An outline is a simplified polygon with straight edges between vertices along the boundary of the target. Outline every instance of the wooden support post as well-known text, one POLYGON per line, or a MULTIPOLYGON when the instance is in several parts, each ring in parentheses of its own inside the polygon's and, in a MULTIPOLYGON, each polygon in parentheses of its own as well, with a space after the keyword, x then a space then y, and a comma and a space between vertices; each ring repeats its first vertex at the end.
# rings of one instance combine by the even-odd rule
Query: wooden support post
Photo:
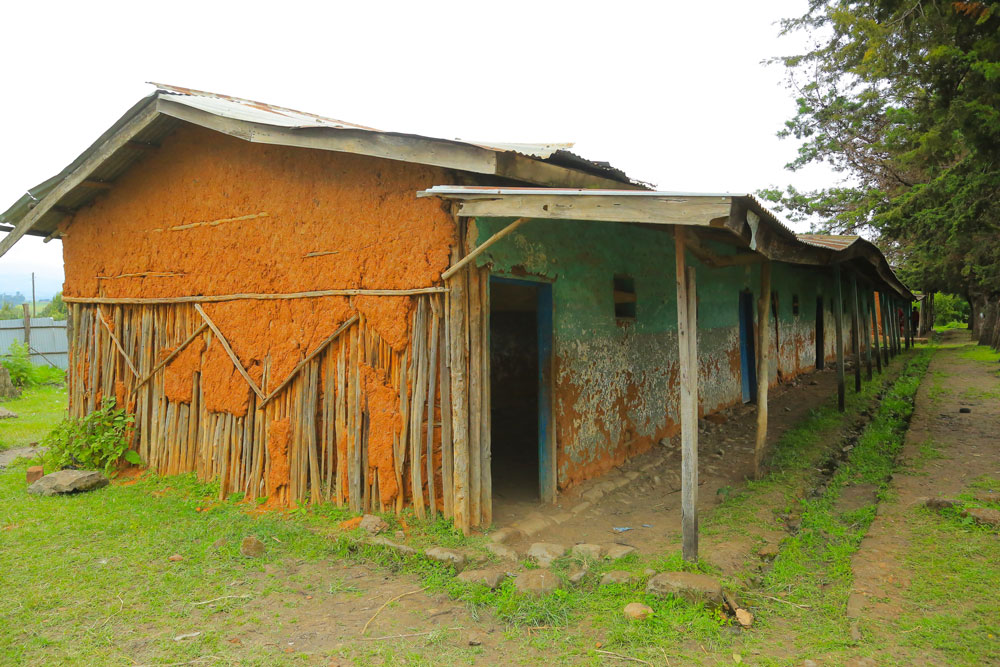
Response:
POLYGON ((23 314, 24 342, 30 353, 31 341, 31 315, 29 311, 29 305, 25 302, 23 305, 22 303, 23 314))
POLYGON ((868 318, 871 323, 872 335, 871 341, 873 341, 874 347, 874 354, 878 372, 882 374, 882 353, 879 338, 878 322, 876 314, 876 296, 873 290, 868 293, 869 299, 868 307, 869 309, 868 318))
POLYGON ((845 411, 846 404, 845 387, 845 362, 843 338, 843 305, 841 272, 839 264, 833 264, 835 288, 835 300, 834 307, 836 338, 837 375, 838 391, 838 408, 841 412, 845 411))
POLYGON ((696 327, 691 327, 696 318, 691 310, 694 302, 694 270, 686 270, 685 253, 685 231, 683 227, 675 226, 675 247, 678 342, 678 357, 680 369, 680 416, 682 436, 682 469, 681 473, 682 517, 682 555, 685 561, 696 561, 698 557, 698 532, 697 499, 698 478, 697 451, 698 430, 697 425, 697 369, 691 352, 696 349, 696 342, 690 340, 697 335, 696 327))
POLYGON ((888 330, 886 312, 886 301, 883 293, 879 292, 878 295, 879 304, 878 302, 880 316, 879 318, 881 326, 881 340, 884 365, 888 366, 890 359, 890 354, 888 338, 888 330))
MULTIPOLYGON (((467 338, 466 319, 466 285, 467 275, 463 272, 447 281, 452 291, 448 299, 449 307, 449 354, 450 358, 452 415, 452 444, 454 461, 453 480, 453 506, 455 526, 466 535, 470 535, 468 484, 469 485, 468 395, 466 342, 467 338)), ((453 261, 457 255, 457 250, 453 250, 453 261)))
POLYGON ((766 447, 768 418, 768 393, 770 372, 769 367, 770 343, 769 338, 770 326, 769 321, 770 313, 771 267, 770 261, 766 261, 761 264, 761 286, 758 301, 758 332, 759 336, 757 378, 757 417, 754 465, 755 478, 760 479, 763 475, 763 459, 766 447))
MULTIPOLYGON (((866 378, 869 382, 873 379, 872 364, 872 342, 870 334, 870 329, 869 304, 867 294, 864 294, 864 304, 862 320, 862 329, 865 347, 866 378)), ((857 281, 856 276, 852 275, 852 289, 857 293, 857 281)))
POLYGON ((912 302, 908 301, 905 311, 906 323, 905 323, 907 335, 907 350, 911 349, 913 346, 913 338, 914 336, 912 324, 912 315, 913 309, 912 302))
POLYGON ((851 321, 853 345, 853 350, 855 361, 855 386, 856 392, 860 392, 862 387, 861 372, 861 334, 859 324, 860 319, 858 294, 856 276, 851 272, 851 321))

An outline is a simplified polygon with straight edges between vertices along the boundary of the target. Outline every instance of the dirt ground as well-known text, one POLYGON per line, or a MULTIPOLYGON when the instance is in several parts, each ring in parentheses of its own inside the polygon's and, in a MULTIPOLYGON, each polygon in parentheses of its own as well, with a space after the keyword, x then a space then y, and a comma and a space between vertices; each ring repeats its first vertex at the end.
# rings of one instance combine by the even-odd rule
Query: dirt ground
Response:
MULTIPOLYGON (((973 480, 984 475, 1000 479, 1000 448, 996 445, 1000 430, 1000 379, 997 374, 1000 366, 966 358, 963 354, 969 347, 945 347, 936 353, 916 397, 915 409, 900 458, 900 473, 893 478, 893 499, 879 505, 877 515, 853 560, 854 588, 848 606, 848 615, 861 619, 867 631, 886 641, 890 623, 913 609, 903 596, 911 586, 912 569, 908 563, 914 547, 914 513, 929 498, 951 498, 968 489, 973 480), (927 455, 931 446, 936 453, 927 455)), ((941 341, 944 345, 970 343, 969 332, 959 330, 946 333, 941 341)), ((926 655, 920 659, 937 665, 938 661, 926 655)), ((955 605, 962 605, 960 592, 956 591, 955 605)))
MULTIPOLYGON (((650 554, 679 549, 681 541, 680 473, 681 461, 679 437, 675 437, 605 475, 577 486, 560 495, 555 505, 547 506, 524 502, 507 502, 495 498, 494 519, 497 526, 502 527, 531 516, 542 516, 559 522, 528 538, 510 543, 514 548, 525 551, 532 542, 551 542, 563 544, 614 542, 634 547, 642 553, 650 554), (595 488, 604 492, 598 500, 589 501, 595 488), (580 511, 580 504, 590 501, 590 506, 580 511)), ((756 429, 756 405, 731 406, 712 421, 702 419, 699 431, 699 513, 706 513, 725 498, 726 490, 740 485, 753 476, 753 454, 756 429)), ((809 411, 825 402, 836 389, 836 372, 828 369, 804 374, 771 390, 769 394, 768 440, 774 443, 787 430, 803 419, 809 411)), ((702 541, 701 555, 725 571, 736 569, 750 546, 709 538, 702 541)))

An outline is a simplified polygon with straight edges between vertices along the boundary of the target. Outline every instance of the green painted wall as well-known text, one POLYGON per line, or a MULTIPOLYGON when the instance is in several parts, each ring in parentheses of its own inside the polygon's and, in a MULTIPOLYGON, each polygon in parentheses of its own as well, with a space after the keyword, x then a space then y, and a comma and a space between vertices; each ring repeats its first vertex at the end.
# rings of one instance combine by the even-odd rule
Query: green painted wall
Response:
MULTIPOLYGON (((673 228, 580 221, 532 220, 479 256, 479 266, 489 265, 494 275, 550 281, 553 285, 556 419, 558 477, 561 488, 601 473, 678 431, 676 306, 673 228), (618 273, 633 277, 637 296, 635 322, 622 323, 614 317, 613 277, 618 273)), ((759 294, 760 265, 718 269, 706 267, 688 255, 688 263, 696 269, 698 302, 699 396, 703 412, 712 412, 742 400, 739 360, 738 295, 745 288, 759 294)), ((779 355, 772 354, 770 378, 776 382, 779 368, 784 379, 813 367, 816 296, 821 293, 829 304, 832 293, 829 277, 814 268, 772 264, 772 290, 778 293, 778 325, 779 355), (799 314, 791 312, 794 294, 799 297, 799 314)), ((477 219, 474 223, 479 244, 511 222, 509 218, 477 219)), ((827 315, 827 349, 833 354, 833 316, 827 315)), ((735 249, 724 244, 707 244, 719 255, 735 253, 735 249)), ((776 344, 772 319, 771 344, 776 344)))

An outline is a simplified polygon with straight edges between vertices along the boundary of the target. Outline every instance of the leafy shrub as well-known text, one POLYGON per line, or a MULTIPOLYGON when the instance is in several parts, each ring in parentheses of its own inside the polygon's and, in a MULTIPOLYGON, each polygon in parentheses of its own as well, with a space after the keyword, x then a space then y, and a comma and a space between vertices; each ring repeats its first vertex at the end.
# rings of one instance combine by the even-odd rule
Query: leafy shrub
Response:
POLYGON ((941 293, 936 293, 934 296, 935 326, 945 326, 952 322, 968 323, 971 309, 967 300, 960 296, 951 294, 941 293))
POLYGON ((39 317, 51 317, 56 321, 66 320, 68 315, 68 308, 62 297, 61 291, 54 295, 52 299, 38 314, 39 317))
POLYGON ((29 347, 25 344, 18 341, 12 341, 8 353, 0 362, 8 369, 13 385, 20 387, 25 387, 51 383, 59 383, 65 381, 65 373, 60 369, 49 366, 36 365, 31 362, 29 352, 29 347))
POLYGON ((64 419, 41 443, 49 448, 48 454, 56 468, 73 467, 103 471, 110 475, 123 456, 128 463, 139 464, 141 460, 136 452, 128 449, 130 431, 134 418, 124 409, 115 409, 115 398, 105 397, 100 407, 81 419, 64 419))

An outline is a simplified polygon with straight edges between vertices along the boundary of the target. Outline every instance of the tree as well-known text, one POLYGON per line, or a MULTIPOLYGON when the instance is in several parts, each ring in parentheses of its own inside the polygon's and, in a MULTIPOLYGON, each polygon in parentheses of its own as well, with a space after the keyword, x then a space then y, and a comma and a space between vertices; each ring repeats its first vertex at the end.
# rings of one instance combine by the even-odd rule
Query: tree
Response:
POLYGON ((62 292, 60 291, 54 295, 52 299, 39 313, 39 317, 51 317, 55 320, 66 320, 68 315, 68 310, 66 305, 62 298, 62 292))
POLYGON ((794 171, 814 162, 825 162, 845 176, 843 184, 813 192, 773 188, 760 193, 794 219, 825 218, 818 231, 864 234, 876 241, 899 268, 902 279, 921 290, 969 294, 1000 291, 1000 3, 911 0, 810 0, 807 14, 782 21, 782 33, 806 32, 815 44, 809 52, 775 59, 787 68, 788 82, 797 92, 797 112, 778 135, 801 140, 797 158, 786 167, 794 171))
POLYGON ((3 302, 0 306, 0 320, 19 319, 23 319, 23 310, 20 308, 16 308, 9 302, 3 302))

